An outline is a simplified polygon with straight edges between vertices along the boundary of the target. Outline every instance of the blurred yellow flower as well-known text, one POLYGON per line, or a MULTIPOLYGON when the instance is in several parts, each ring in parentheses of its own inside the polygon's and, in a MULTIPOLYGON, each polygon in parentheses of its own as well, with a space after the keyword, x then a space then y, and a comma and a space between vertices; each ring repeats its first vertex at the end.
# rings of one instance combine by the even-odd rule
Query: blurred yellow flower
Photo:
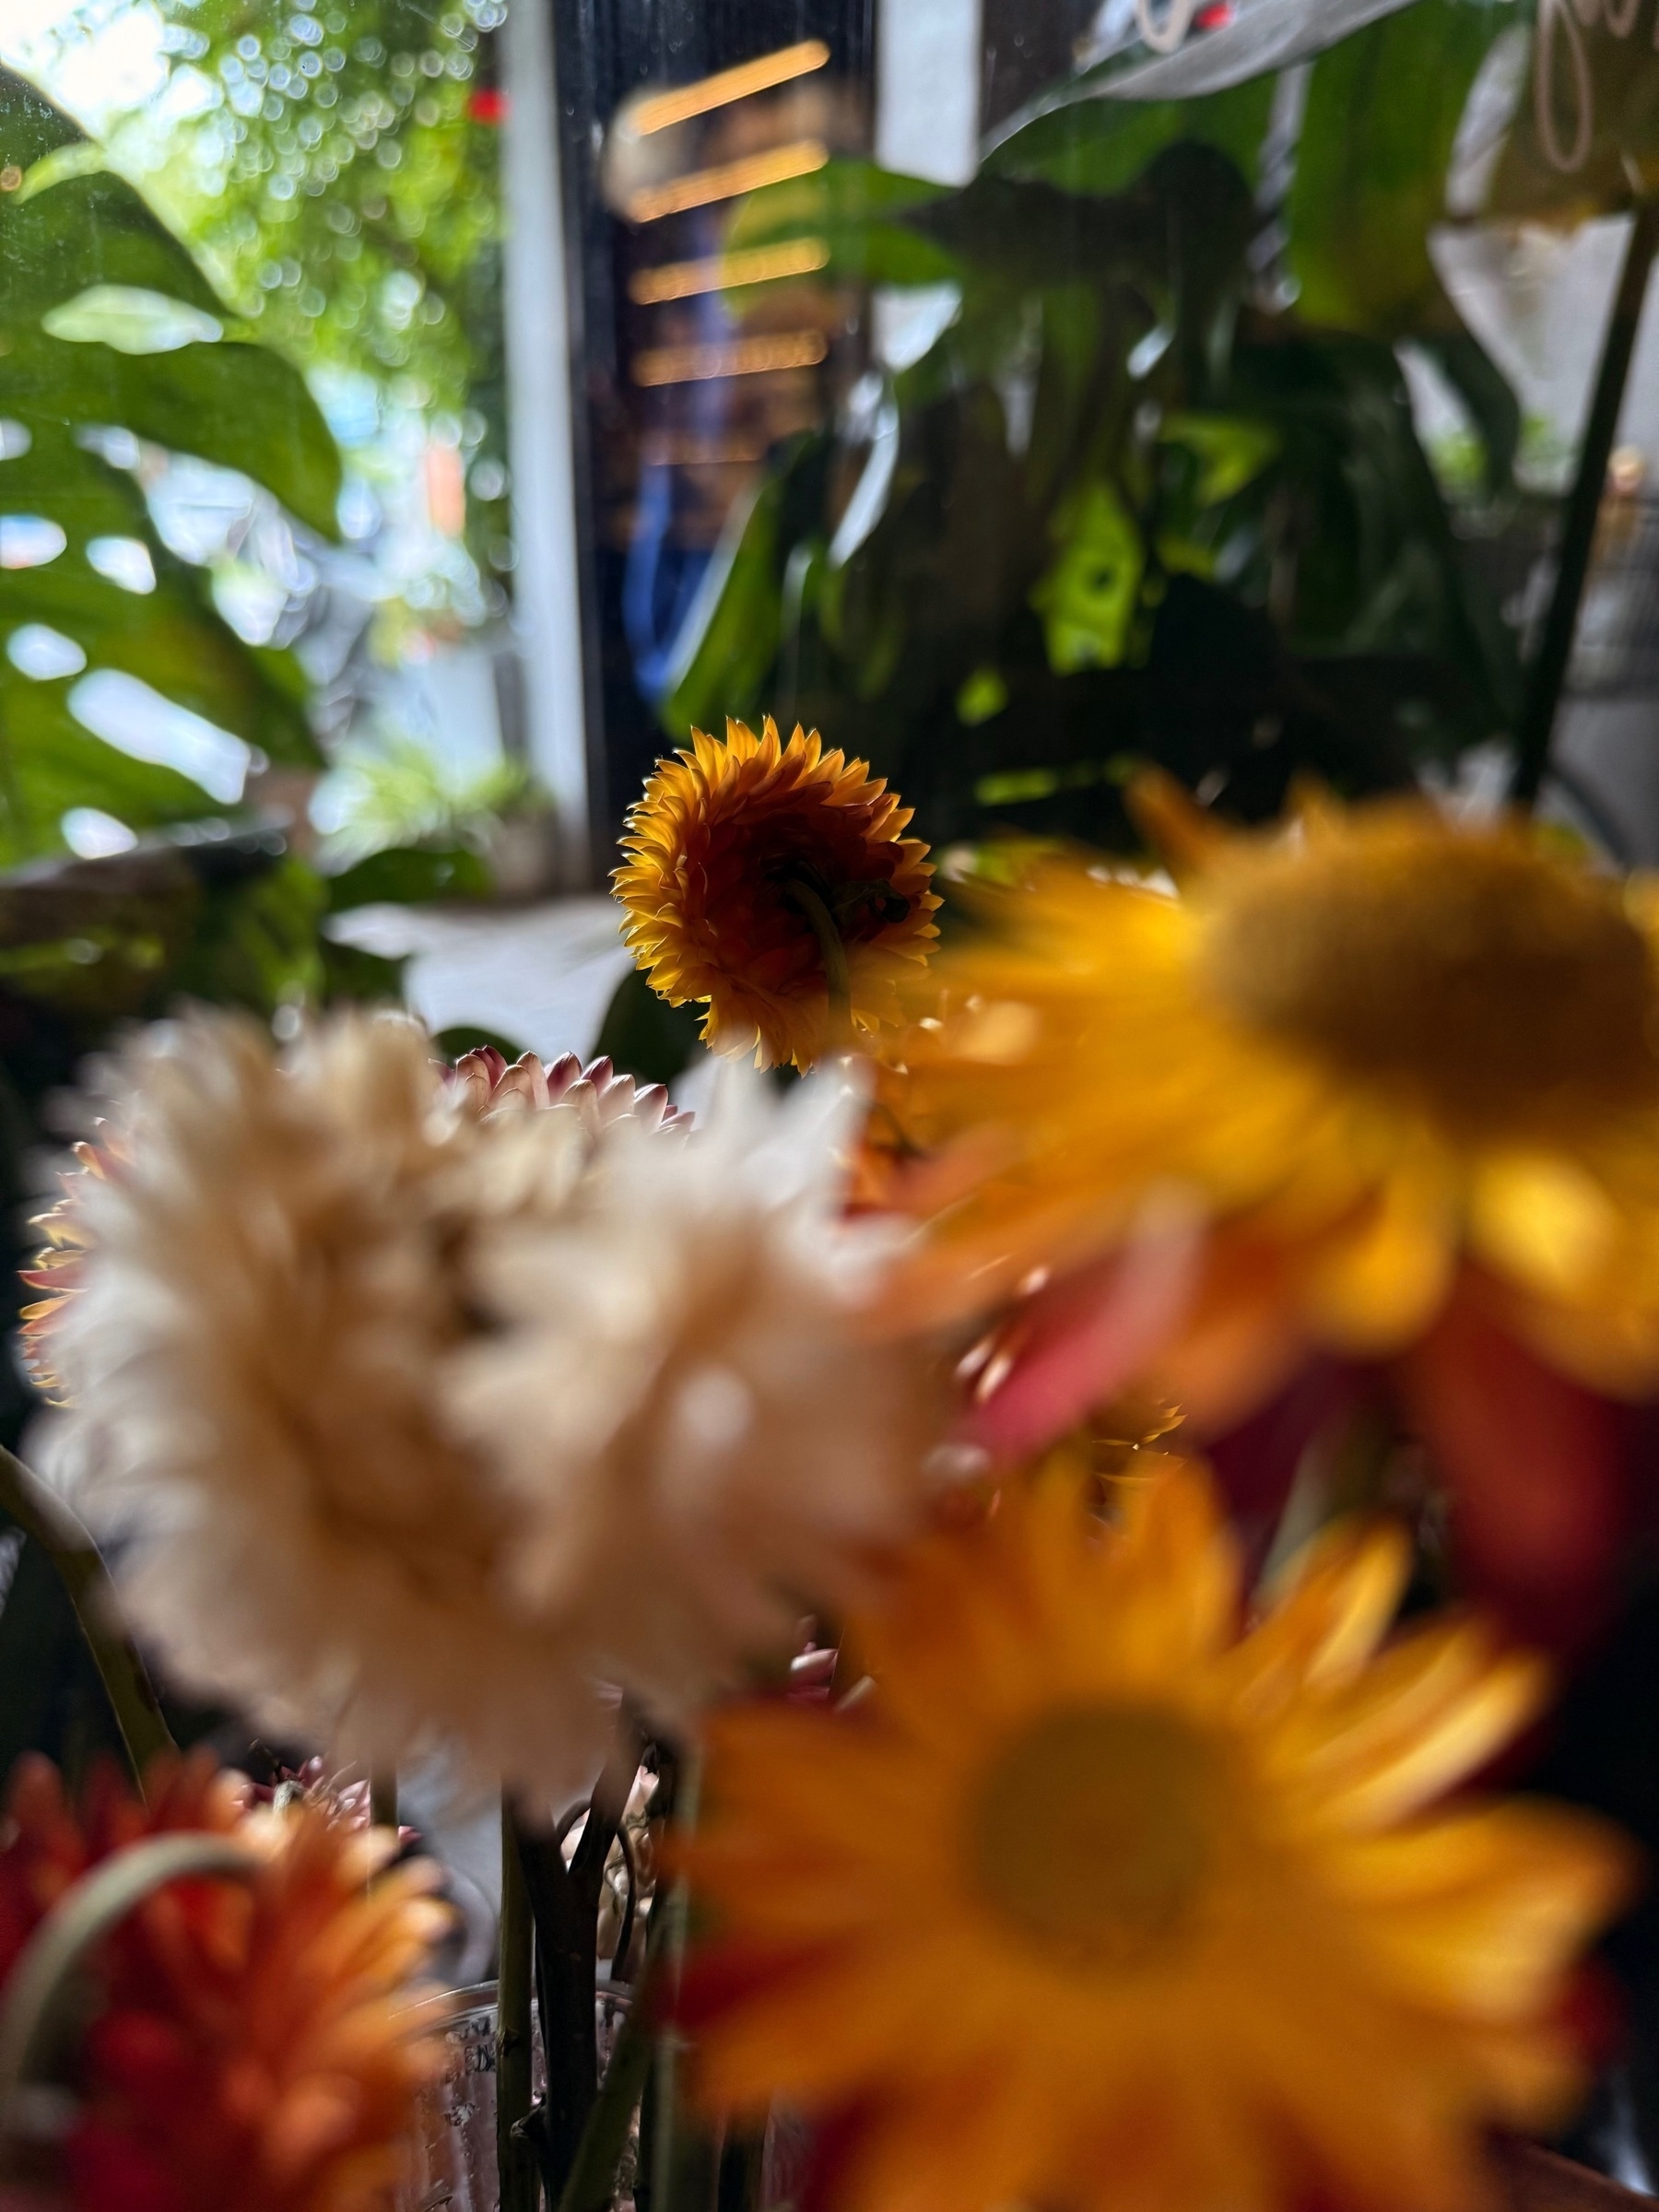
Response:
POLYGON ((898 985, 928 954, 937 933, 926 845, 901 835, 912 815, 862 761, 824 750, 819 735, 796 729, 785 745, 770 717, 759 737, 742 722, 728 721, 724 741, 693 730, 691 747, 660 763, 629 816, 614 889, 629 915, 623 934, 653 988, 672 1005, 706 1005, 703 1040, 718 1052, 755 1054, 757 1065, 809 1065, 826 1050, 902 1018, 898 985), (835 1037, 832 998, 840 982, 853 1036, 835 1037), (845 979, 832 977, 837 937, 844 953, 845 979))
POLYGON ((1492 1317, 1555 1365, 1594 1388, 1641 1393, 1659 1382, 1659 902, 1652 888, 1602 877, 1519 822, 1465 827, 1412 800, 1315 814, 1271 834, 1221 834, 1156 783, 1148 802, 1190 865, 1178 896, 1074 858, 1049 861, 1014 888, 980 894, 990 928, 940 966, 945 1004, 907 1040, 907 1131, 935 1151, 908 1194, 935 1218, 908 1292, 934 1316, 984 1307, 1041 1271, 1064 1271, 1122 1249, 1172 1187, 1194 1199, 1207 1232, 1197 1309, 1159 1371, 1200 1420, 1229 1418, 1276 1385, 1309 1340, 1367 1358, 1394 1353, 1421 1336, 1445 1308, 1462 1267, 1478 1270, 1492 1317))
POLYGON ((1541 1672, 1466 1619, 1429 1621, 1382 1649, 1408 1566, 1406 1540, 1388 1525, 1335 1527, 1300 1559, 1260 1621, 1241 1630, 1240 1563, 1205 1476, 1179 1462, 1129 1499, 1120 1528, 1088 1522, 1074 1482, 1011 1487, 985 1528, 923 1547, 889 1607, 854 1626, 874 1693, 841 1715, 773 1702, 725 1709, 711 1722, 705 1824, 689 1865, 715 1933, 687 1984, 700 2094, 712 2108, 759 2112, 772 2096, 841 2126, 840 2200, 858 2212, 970 2212, 1002 2205, 1248 2212, 1308 2201, 1457 2212, 1478 2201, 1482 2129, 1552 2122, 1571 2100, 1578 2068, 1560 2016, 1572 1956, 1624 1895, 1630 1869, 1623 1842, 1586 1817, 1539 1802, 1435 1804, 1485 1763, 1536 1708, 1541 1672))

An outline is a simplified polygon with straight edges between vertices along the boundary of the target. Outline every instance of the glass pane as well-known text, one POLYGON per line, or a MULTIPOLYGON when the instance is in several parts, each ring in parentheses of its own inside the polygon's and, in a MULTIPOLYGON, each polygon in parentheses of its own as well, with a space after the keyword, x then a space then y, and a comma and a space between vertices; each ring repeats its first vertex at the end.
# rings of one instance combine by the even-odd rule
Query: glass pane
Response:
MULTIPOLYGON (((584 529, 610 830, 657 750, 726 715, 798 717, 895 777, 935 840, 1006 830, 1124 841, 1120 790, 1132 762, 1151 757, 1234 814, 1265 816, 1307 771, 1351 791, 1461 777, 1497 790, 1552 717, 1544 641, 1564 500, 1608 454, 1588 418, 1638 182, 1659 163, 1650 115, 1659 60, 1630 8, 1597 18, 1482 1, 1065 0, 1039 9, 997 0, 689 7, 671 0, 559 0, 569 229, 581 270, 584 529)), ((1652 805, 1634 796, 1631 712, 1655 686, 1652 468, 1659 453, 1659 311, 1650 300, 1613 427, 1611 486, 1547 798, 1595 834, 1659 853, 1652 805)))

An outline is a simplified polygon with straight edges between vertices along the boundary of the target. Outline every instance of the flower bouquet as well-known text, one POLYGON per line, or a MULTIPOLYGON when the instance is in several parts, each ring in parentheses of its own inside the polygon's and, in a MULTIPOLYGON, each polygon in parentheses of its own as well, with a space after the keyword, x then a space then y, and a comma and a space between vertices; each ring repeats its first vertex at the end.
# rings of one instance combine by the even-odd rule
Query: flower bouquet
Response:
POLYGON ((1606 1635, 1639 1517, 1641 1410, 1659 1391, 1659 902, 1519 818, 1470 822, 1408 798, 1233 832, 1157 778, 1136 785, 1140 859, 1024 843, 955 854, 937 877, 901 806, 863 763, 772 726, 704 736, 658 769, 631 816, 617 884, 629 943, 657 992, 700 1006, 720 1076, 696 1119, 610 1066, 473 1052, 452 1068, 403 1016, 326 1016, 280 1047, 245 1018, 189 1012, 127 1042, 45 1228, 25 1347, 50 1409, 4 1501, 59 1564, 98 1658, 134 1771, 95 1771, 75 1794, 40 1760, 13 1774, 0 1855, 0 2156, 6 2203, 104 2212, 352 2212, 479 2202, 431 2145, 434 2112, 477 2130, 469 2074, 442 2087, 448 2018, 494 2093, 488 2199, 503 2212, 1291 2212, 1594 2206, 1620 2193, 1548 2149, 1620 2052, 1616 1978, 1588 1951, 1638 1895, 1638 1853, 1605 1818, 1531 1791, 1546 1715, 1606 1635), (430 1764, 504 1808, 496 1991, 447 2000, 421 1981, 446 1910, 396 1827, 398 1771, 430 1764), (265 1792, 171 1748, 133 1637, 173 1684, 327 1761, 265 1792))

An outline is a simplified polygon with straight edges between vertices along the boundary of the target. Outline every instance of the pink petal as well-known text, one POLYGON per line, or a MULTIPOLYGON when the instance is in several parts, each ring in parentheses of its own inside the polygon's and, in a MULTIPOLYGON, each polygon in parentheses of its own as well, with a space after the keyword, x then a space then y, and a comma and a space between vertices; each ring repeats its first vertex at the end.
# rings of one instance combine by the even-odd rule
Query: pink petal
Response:
POLYGON ((972 1362, 974 1400, 958 1426, 958 1438, 1006 1463, 1029 1457, 1067 1432, 1147 1368, 1181 1322, 1196 1285, 1202 1226, 1189 1208, 1159 1204, 1120 1254, 1037 1289, 1006 1319, 972 1362))

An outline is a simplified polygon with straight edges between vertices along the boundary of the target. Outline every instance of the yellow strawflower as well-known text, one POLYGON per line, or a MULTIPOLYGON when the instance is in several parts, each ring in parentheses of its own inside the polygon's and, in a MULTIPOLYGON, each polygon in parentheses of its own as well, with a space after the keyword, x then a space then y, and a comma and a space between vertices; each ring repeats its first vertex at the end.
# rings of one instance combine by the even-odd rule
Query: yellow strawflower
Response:
POLYGON ((694 1887, 715 1931, 687 1986, 700 2094, 712 2108, 759 2113, 774 2096, 825 2123, 841 2147, 835 2199, 853 2212, 978 2212, 1015 2205, 1119 2212, 1252 2212, 1323 2199, 1396 2212, 1463 2212, 1480 2200, 1482 2130, 1549 2124, 1564 2112, 1578 2077, 1561 2004, 1572 1958, 1626 1891, 1628 1851, 1592 1819, 1540 1802, 1439 1801, 1483 1766, 1536 1708, 1541 1672, 1466 1619, 1435 1618, 1385 1643, 1407 1568, 1407 1545, 1392 1526, 1338 1526, 1317 1544, 1254 1625, 1241 1625, 1241 1565, 1205 1476, 1177 1462, 1128 1497, 1120 1529, 1088 1522, 1072 1482, 1010 1488, 986 1526, 923 1548, 885 1611, 853 1624, 871 1689, 842 1713, 771 1702, 728 1709, 711 1723, 703 1830, 689 1854, 694 1887))
POLYGON ((937 933, 926 845, 902 834, 912 815, 862 761, 824 750, 819 735, 797 729, 785 745, 770 717, 759 736, 741 722, 728 721, 724 741, 693 730, 691 747, 660 763, 629 818, 615 889, 628 914, 623 935, 654 989, 670 1003, 706 1006, 702 1039, 718 1052, 754 1054, 757 1064, 808 1065, 827 1049, 844 1048, 902 1017, 898 987, 926 959, 937 933))
POLYGON ((1230 1418, 1282 1378, 1311 1342, 1365 1358, 1395 1354, 1427 1334, 1461 1284, 1497 1324, 1592 1388, 1640 1394, 1659 1384, 1659 906, 1652 885, 1606 877, 1517 820, 1468 828, 1412 799, 1316 813, 1272 833, 1220 834, 1154 784, 1149 806, 1185 863, 1179 896, 1072 857, 1047 861, 1018 888, 985 896, 986 931, 938 965, 945 1005, 907 1040, 906 1128, 933 1153, 908 1193, 933 1228, 906 1294, 929 1315, 955 1315, 1122 1248, 1160 1198, 1180 1191, 1206 1225, 1200 1292, 1180 1346, 1159 1355, 1159 1371, 1201 1420, 1230 1418))

